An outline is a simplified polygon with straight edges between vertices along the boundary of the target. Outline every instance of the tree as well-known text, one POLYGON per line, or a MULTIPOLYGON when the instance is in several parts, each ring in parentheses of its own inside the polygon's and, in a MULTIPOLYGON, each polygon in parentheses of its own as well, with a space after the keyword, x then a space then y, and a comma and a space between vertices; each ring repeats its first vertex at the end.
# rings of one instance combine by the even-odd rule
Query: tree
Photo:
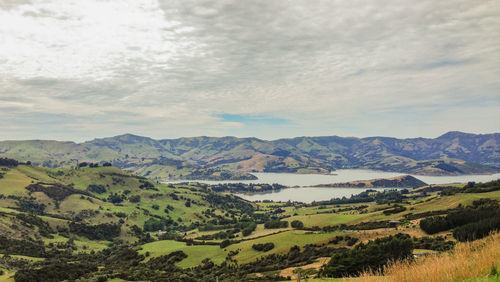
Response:
POLYGON ((376 239, 365 244, 361 243, 352 249, 344 252, 334 254, 328 264, 324 265, 320 272, 320 276, 333 277, 338 277, 355 276, 368 269, 380 269, 390 261, 403 260, 412 256, 413 246, 413 242, 409 235, 400 233, 395 235, 376 239))
POLYGON ((129 202, 136 203, 140 202, 141 200, 141 199, 140 195, 136 195, 129 197, 129 202))
POLYGON ((233 243, 231 241, 226 239, 227 240, 225 240, 220 243, 220 247, 221 249, 225 248, 233 243))
POLYGON ((255 222, 250 222, 244 229, 243 227, 242 234, 244 236, 248 236, 256 229, 257 225, 255 222))
POLYGON ((288 222, 286 221, 275 220, 271 220, 264 223, 264 227, 267 229, 285 228, 288 227, 288 222))
POLYGON ((274 248, 275 247, 274 243, 270 242, 269 243, 259 244, 253 244, 252 247, 254 250, 259 251, 266 252, 274 248))
POLYGON ((162 230, 165 228, 165 225, 161 220, 153 218, 149 218, 144 224, 144 231, 148 232, 152 232, 162 230))
POLYGON ((291 222, 291 227, 298 229, 300 229, 304 227, 304 226, 303 222, 298 220, 295 220, 291 222))

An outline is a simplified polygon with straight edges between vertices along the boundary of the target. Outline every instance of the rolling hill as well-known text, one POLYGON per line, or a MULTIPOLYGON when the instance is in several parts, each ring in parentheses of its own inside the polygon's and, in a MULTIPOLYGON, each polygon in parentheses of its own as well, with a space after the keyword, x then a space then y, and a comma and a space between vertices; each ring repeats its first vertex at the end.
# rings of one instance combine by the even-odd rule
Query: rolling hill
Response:
MULTIPOLYGON (((467 230, 475 240, 488 235, 482 230, 497 230, 499 226, 487 224, 497 222, 500 210, 500 188, 497 181, 439 186, 426 186, 408 191, 364 192, 351 198, 337 198, 308 204, 295 202, 271 202, 251 203, 227 193, 217 193, 214 186, 203 184, 161 184, 113 167, 47 168, 18 163, 14 160, 0 158, 0 281, 235 281, 235 277, 241 281, 282 281, 296 278, 298 270, 305 277, 342 277, 363 274, 358 271, 376 271, 378 266, 391 262, 392 258, 386 250, 378 247, 405 244, 404 254, 394 253, 405 258, 421 253, 440 253, 444 256, 454 255, 446 252, 465 239, 459 236, 467 230), (337 268, 339 260, 348 262, 348 270, 337 268), (370 254, 370 260, 360 260, 351 258, 370 254), (367 245, 377 245, 368 253, 367 245), (476 216, 487 217, 477 223, 476 216), (443 225, 439 218, 451 221, 443 225)), ((485 277, 493 264, 498 265, 498 248, 491 250, 483 267, 472 264, 477 271, 461 278, 485 277)), ((470 256, 478 256, 483 253, 471 252, 470 256)))
POLYGON ((400 139, 387 137, 375 137, 361 138, 332 136, 324 137, 301 137, 268 141, 255 138, 215 137, 199 137, 157 140, 150 138, 127 134, 113 137, 97 139, 81 143, 39 140, 19 141, 0 141, 0 155, 49 167, 74 165, 76 160, 98 162, 110 161, 115 166, 150 178, 191 179, 251 179, 251 172, 325 173, 342 168, 364 168, 424 175, 450 175, 491 173, 500 171, 500 134, 473 134, 458 132, 449 132, 435 139, 425 138, 400 139))

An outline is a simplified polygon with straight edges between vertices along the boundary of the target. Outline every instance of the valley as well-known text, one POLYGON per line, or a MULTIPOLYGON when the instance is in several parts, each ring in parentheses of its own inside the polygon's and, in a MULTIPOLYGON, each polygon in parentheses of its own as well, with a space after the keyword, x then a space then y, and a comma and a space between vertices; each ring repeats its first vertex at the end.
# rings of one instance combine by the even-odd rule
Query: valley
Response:
MULTIPOLYGON (((321 276, 325 278, 359 274, 357 264, 353 264, 351 269, 338 270, 330 261, 340 260, 339 254, 356 255, 350 253, 379 238, 395 244, 409 244, 410 254, 446 252, 465 239, 456 234, 466 223, 461 223, 455 228, 446 227, 436 233, 423 229, 421 221, 460 212, 466 206, 469 214, 489 210, 494 212, 484 216, 496 220, 495 210, 500 208, 500 187, 498 181, 484 183, 424 185, 414 189, 386 190, 360 190, 357 195, 310 202, 249 202, 233 195, 230 187, 220 193, 217 186, 199 183, 179 184, 154 182, 146 178, 125 172, 115 167, 45 168, 2 159, 0 186, 0 267, 5 281, 33 281, 35 275, 44 281, 74 279, 81 281, 163 280, 214 281, 218 277, 220 281, 279 281, 296 278, 299 270, 303 278, 321 276)), ((401 257, 407 257, 408 253, 400 253, 401 257)))

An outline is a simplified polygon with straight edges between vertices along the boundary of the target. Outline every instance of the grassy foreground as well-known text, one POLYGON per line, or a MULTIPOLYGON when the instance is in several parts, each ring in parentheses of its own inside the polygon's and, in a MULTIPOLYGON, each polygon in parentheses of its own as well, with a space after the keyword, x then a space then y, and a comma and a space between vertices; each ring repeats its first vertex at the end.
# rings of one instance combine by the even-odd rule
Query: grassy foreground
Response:
POLYGON ((469 281, 500 281, 498 274, 500 267, 500 233, 495 233, 485 238, 472 242, 462 243, 458 243, 454 251, 430 256, 415 262, 408 260, 394 263, 387 266, 384 270, 384 276, 379 272, 365 272, 359 278, 359 280, 366 281, 395 281, 399 282, 404 281, 458 281, 472 279, 469 281))

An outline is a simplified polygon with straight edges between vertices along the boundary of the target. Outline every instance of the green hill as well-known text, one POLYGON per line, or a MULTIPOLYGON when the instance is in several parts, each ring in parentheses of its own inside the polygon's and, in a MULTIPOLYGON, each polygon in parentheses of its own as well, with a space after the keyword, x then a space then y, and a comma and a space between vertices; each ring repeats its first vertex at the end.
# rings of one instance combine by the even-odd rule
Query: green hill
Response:
MULTIPOLYGON (((364 192, 357 196, 308 204, 298 203, 251 203, 227 193, 214 193, 211 186, 198 184, 184 185, 159 184, 145 178, 111 167, 49 168, 20 164, 12 160, 0 159, 0 269, 7 270, 1 278, 10 281, 56 281, 78 279, 84 281, 215 281, 216 277, 223 281, 275 281, 283 280, 290 276, 295 279, 299 268, 305 277, 316 277, 319 271, 327 276, 343 275, 329 259, 342 259, 351 264, 352 269, 365 269, 370 266, 369 262, 353 262, 347 257, 369 255, 373 257, 382 255, 375 252, 365 254, 364 244, 376 238, 382 239, 369 246, 383 242, 405 244, 416 253, 444 252, 452 248, 456 240, 464 240, 464 232, 475 232, 473 238, 483 236, 500 213, 500 188, 497 181, 481 184, 426 186, 409 191, 364 192), (485 220, 475 220, 480 214, 485 220), (442 225, 444 219, 451 221, 442 225)), ((380 265, 390 258, 391 253, 384 253, 383 260, 376 260, 380 265)), ((406 256, 412 253, 398 254, 406 256)))
POLYGON ((456 132, 450 132, 434 139, 423 138, 401 139, 382 137, 357 138, 329 137, 301 137, 268 141, 255 138, 217 137, 199 137, 159 140, 127 134, 114 137, 98 139, 82 143, 35 140, 29 141, 0 141, 0 155, 49 167, 73 166, 78 162, 112 162, 114 166, 153 179, 207 179, 214 180, 237 179, 255 179, 249 172, 325 173, 340 168, 365 168, 425 175, 451 175, 485 173, 492 173, 500 171, 500 133, 479 135, 456 132))

